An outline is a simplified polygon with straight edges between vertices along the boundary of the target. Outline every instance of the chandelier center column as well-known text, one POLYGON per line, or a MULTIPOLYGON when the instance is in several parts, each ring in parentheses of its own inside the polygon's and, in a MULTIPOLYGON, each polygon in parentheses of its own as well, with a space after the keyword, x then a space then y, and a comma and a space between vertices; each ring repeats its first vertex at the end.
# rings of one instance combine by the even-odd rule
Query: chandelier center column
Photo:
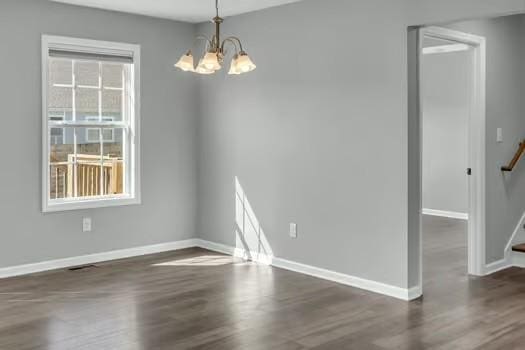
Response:
POLYGON ((224 22, 223 18, 217 16, 213 18, 213 22, 215 23, 215 31, 216 29, 215 38, 215 48, 217 53, 220 53, 220 42, 221 44, 220 37, 221 33, 220 28, 221 24, 224 22))

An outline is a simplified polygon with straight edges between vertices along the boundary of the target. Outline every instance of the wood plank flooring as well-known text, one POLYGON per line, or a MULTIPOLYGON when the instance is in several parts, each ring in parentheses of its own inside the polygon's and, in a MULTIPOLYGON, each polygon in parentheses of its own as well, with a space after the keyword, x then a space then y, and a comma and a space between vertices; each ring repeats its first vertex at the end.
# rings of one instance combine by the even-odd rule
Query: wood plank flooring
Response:
POLYGON ((94 268, 74 271, 64 270, 0 280, 0 350, 53 349, 97 350, 174 349, 335 349, 372 349, 524 349, 525 338, 525 271, 514 268, 483 278, 473 278, 466 275, 466 224, 459 220, 424 217, 425 298, 410 303, 284 270, 245 262, 200 249, 191 249, 99 264, 94 268))

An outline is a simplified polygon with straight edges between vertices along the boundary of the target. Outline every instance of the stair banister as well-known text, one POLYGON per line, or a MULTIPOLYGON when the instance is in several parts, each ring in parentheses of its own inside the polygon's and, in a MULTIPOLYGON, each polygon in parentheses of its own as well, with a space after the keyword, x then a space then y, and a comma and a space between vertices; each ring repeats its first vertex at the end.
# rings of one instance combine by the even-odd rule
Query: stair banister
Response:
POLYGON ((518 162, 525 151, 525 140, 523 140, 519 145, 519 147, 513 158, 509 164, 509 165, 501 167, 501 171, 505 172, 509 172, 513 171, 514 168, 518 162))

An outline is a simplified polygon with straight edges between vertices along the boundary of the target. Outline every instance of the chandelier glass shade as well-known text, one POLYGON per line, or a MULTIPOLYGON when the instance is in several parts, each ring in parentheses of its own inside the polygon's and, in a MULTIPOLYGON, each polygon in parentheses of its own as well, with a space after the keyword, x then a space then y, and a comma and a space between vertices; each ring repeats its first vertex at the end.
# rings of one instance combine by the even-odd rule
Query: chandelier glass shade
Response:
POLYGON ((195 38, 195 42, 201 40, 206 43, 204 56, 199 61, 196 67, 195 62, 191 49, 184 54, 174 66, 186 72, 193 72, 199 74, 212 74, 220 70, 224 62, 225 56, 229 53, 227 49, 228 46, 234 49, 234 53, 228 74, 233 75, 237 75, 253 71, 257 67, 244 50, 240 39, 234 36, 227 37, 221 41, 220 33, 221 33, 220 27, 223 22, 223 18, 219 17, 218 0, 216 0, 216 16, 211 20, 215 25, 215 33, 210 39, 204 35, 200 35, 195 38))

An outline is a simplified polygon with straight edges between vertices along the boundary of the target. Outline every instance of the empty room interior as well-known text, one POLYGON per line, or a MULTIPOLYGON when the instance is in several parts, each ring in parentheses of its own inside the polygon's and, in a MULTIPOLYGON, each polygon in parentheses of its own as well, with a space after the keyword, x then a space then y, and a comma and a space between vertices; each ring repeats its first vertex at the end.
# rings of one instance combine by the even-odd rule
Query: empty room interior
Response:
POLYGON ((0 176, 0 346, 1 350, 60 349, 100 350, 201 349, 371 349, 523 349, 525 282, 525 77, 525 1, 519 0, 46 0, 0 0, 0 57, 3 155, 0 176))

